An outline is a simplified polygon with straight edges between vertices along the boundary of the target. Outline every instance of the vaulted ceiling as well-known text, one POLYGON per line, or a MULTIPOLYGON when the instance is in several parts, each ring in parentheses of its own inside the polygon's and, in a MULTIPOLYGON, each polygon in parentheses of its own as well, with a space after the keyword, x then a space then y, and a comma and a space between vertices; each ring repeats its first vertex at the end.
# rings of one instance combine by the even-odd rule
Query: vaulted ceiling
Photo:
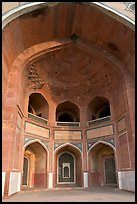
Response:
POLYGON ((31 85, 30 88, 37 87, 36 84, 37 83, 36 79, 39 79, 39 88, 44 87, 48 93, 49 92, 51 96, 54 101, 58 102, 66 100, 71 100, 79 104, 89 102, 91 98, 91 94, 93 96, 102 91, 105 90, 105 92, 112 92, 115 86, 116 88, 119 81, 120 83, 120 76, 118 71, 111 65, 106 62, 104 62, 99 58, 95 58, 94 55, 88 53, 77 47, 77 45, 72 43, 69 47, 65 47, 60 50, 55 51, 49 54, 50 55, 45 55, 40 59, 29 65, 25 71, 27 77, 31 72, 32 66, 38 76, 32 75, 35 76, 31 78, 31 83, 26 76, 26 84, 30 83, 31 85))
POLYGON ((113 67, 115 66, 106 60, 108 58, 109 61, 109 57, 113 58, 125 64, 127 70, 132 76, 134 73, 134 56, 135 48, 134 44, 135 34, 131 26, 119 17, 116 16, 94 4, 70 2, 62 2, 51 6, 47 4, 35 10, 22 15, 10 22, 3 30, 3 57, 9 67, 10 67, 17 56, 29 48, 44 42, 55 41, 62 39, 70 39, 71 43, 67 46, 61 49, 53 51, 38 58, 36 58, 34 62, 29 62, 24 72, 26 83, 30 80, 32 81, 38 79, 39 88, 44 87, 51 95, 53 99, 57 102, 65 99, 69 100, 73 99, 76 103, 80 103, 90 101, 91 96, 104 89, 109 92, 113 90, 121 80, 121 70, 113 67), (32 65, 36 76, 33 78, 30 72, 30 68, 32 65), (105 60, 99 53, 107 54, 105 60), (96 54, 92 51, 92 46, 97 50, 96 54), (84 48, 85 45, 89 47, 88 49, 84 48))

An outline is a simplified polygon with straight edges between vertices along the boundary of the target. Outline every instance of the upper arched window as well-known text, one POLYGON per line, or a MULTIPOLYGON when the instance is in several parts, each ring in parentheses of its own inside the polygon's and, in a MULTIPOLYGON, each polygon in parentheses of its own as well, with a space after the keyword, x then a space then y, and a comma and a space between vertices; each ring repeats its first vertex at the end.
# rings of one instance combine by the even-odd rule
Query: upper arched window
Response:
POLYGON ((56 111, 56 121, 63 122, 78 122, 80 121, 80 117, 79 110, 78 106, 71 102, 67 101, 65 102, 64 102, 58 105, 56 111))
POLYGON ((110 105, 108 99, 105 99, 107 98, 96 96, 98 97, 96 97, 92 100, 88 106, 87 117, 88 117, 87 119, 88 121, 100 118, 106 117, 111 115, 110 110, 110 105))
POLYGON ((28 112, 43 118, 48 119, 49 108, 48 104, 46 100, 41 94, 42 93, 32 93, 29 97, 28 112))

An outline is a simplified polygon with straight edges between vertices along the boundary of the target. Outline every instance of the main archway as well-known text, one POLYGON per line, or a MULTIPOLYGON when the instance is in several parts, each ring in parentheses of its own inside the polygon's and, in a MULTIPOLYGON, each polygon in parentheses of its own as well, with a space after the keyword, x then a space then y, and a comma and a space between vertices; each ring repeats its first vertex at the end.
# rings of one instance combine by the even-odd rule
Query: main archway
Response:
POLYGON ((55 172, 55 176, 54 183, 55 187, 60 187, 65 186, 69 187, 69 186, 73 187, 78 186, 82 186, 82 156, 80 150, 78 150, 78 148, 71 144, 64 144, 66 145, 61 145, 54 153, 54 158, 55 166, 54 164, 55 172))
MULTIPOLYGON (((118 179, 120 188, 130 190, 134 189, 134 113, 134 46, 134 25, 108 9, 92 2, 86 3, 82 2, 74 3, 56 2, 46 3, 32 9, 32 4, 26 9, 22 8, 16 12, 10 12, 4 22, 3 37, 3 66, 2 70, 3 74, 2 80, 3 88, 3 119, 3 144, 2 148, 3 152, 3 169, 4 179, 3 183, 4 195, 10 195, 16 192, 20 191, 20 175, 22 175, 22 144, 26 142, 25 137, 29 137, 33 140, 40 138, 48 145, 50 155, 48 164, 49 182, 49 187, 58 186, 63 184, 57 182, 58 175, 57 170, 59 158, 62 162, 62 177, 71 177, 71 164, 73 167, 73 172, 75 180, 73 185, 81 186, 83 176, 84 178, 84 187, 88 185, 87 178, 88 174, 87 163, 87 146, 93 142, 98 138, 107 140, 111 137, 116 138, 115 143, 117 150, 118 179), (95 135, 87 136, 88 131, 102 127, 106 125, 106 130, 111 129, 110 134, 101 135, 97 133, 102 129, 98 129, 95 135), (24 124, 33 123, 32 127, 36 127, 39 132, 38 136, 33 128, 28 132, 24 124), (57 144, 68 142, 75 145, 61 146, 55 150, 57 144), (111 106, 109 111, 108 106, 108 102, 96 97, 101 96, 108 98, 111 106), (111 121, 103 121, 100 117, 109 117, 109 112, 111 112, 111 121), (91 123, 90 127, 88 122, 95 119, 103 123, 91 123), (70 160, 64 161, 61 157, 68 154, 70 160), (41 93, 48 103, 46 105, 38 93, 41 93), (79 143, 82 153, 75 147, 79 143), (87 109, 88 103, 90 112, 89 116, 87 109), (47 138, 44 134, 44 129, 48 134, 47 138), (56 137, 56 133, 61 135, 61 138, 56 137), (106 30, 107 23, 107 31, 102 34, 102 30, 106 30), (28 102, 30 113, 28 118, 28 102), (113 125, 113 131, 108 125, 113 125), (55 167, 53 164, 55 155, 55 167), (46 122, 42 123, 44 117, 46 122), (38 99, 40 103, 35 103, 38 99), (67 107, 68 103, 71 108, 67 107), (73 104, 69 103, 73 100, 73 104), (28 99, 30 95, 30 102, 28 99)), ((42 160, 46 162, 46 154, 38 142, 35 144, 29 144, 25 151, 24 162, 23 186, 44 186, 46 182, 46 177, 47 167, 43 166, 42 160), (39 182, 38 175, 40 175, 41 181, 39 185, 39 182)), ((102 144, 98 144, 99 146, 94 147, 89 154, 89 174, 91 177, 90 184, 104 184, 111 183, 107 166, 111 164, 112 170, 114 170, 114 152, 102 144), (103 154, 104 149, 109 152, 108 156, 101 160, 101 154, 103 154), (98 161, 93 161, 95 157, 98 161), (105 170, 102 170, 103 165, 105 170)))

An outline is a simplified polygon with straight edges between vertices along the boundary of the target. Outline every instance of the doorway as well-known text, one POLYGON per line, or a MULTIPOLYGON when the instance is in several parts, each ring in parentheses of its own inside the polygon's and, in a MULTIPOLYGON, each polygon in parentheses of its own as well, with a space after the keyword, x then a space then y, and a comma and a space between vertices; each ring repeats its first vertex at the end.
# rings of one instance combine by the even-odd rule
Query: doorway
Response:
POLYGON ((103 141, 100 141, 96 143, 89 149, 88 156, 89 175, 89 186, 101 185, 112 184, 116 184, 116 176, 115 159, 115 155, 114 157, 115 152, 114 148, 108 143, 103 141))
POLYGON ((115 161, 113 157, 109 157, 111 158, 106 158, 104 164, 105 162, 105 174, 106 184, 116 184, 116 180, 115 165, 115 161))
POLYGON ((54 155, 55 172, 54 183, 53 185, 56 187, 78 187, 82 186, 82 156, 81 152, 78 148, 71 144, 63 144, 55 150, 54 155))
POLYGON ((37 141, 37 142, 34 141, 27 146, 24 151, 24 158, 23 169, 22 182, 22 186, 24 187, 31 188, 29 187, 40 188, 46 188, 47 186, 47 151, 40 142, 37 141))
POLYGON ((56 182, 61 183, 75 183, 75 159, 74 155, 73 155, 68 152, 66 152, 62 153, 60 156, 59 154, 58 163, 58 181, 56 182))

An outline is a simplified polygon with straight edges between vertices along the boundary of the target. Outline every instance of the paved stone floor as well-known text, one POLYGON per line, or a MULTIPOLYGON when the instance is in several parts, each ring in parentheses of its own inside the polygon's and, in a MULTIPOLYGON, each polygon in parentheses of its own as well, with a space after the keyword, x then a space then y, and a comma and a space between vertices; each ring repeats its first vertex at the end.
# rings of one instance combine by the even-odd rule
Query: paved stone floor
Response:
POLYGON ((81 188, 77 189, 76 188, 72 190, 73 189, 55 189, 49 190, 44 189, 42 190, 38 189, 36 190, 22 191, 18 193, 13 195, 9 198, 7 199, 3 199, 2 202, 135 202, 135 193, 121 190, 113 187, 111 186, 104 186, 100 187, 94 187, 86 189, 81 188))

